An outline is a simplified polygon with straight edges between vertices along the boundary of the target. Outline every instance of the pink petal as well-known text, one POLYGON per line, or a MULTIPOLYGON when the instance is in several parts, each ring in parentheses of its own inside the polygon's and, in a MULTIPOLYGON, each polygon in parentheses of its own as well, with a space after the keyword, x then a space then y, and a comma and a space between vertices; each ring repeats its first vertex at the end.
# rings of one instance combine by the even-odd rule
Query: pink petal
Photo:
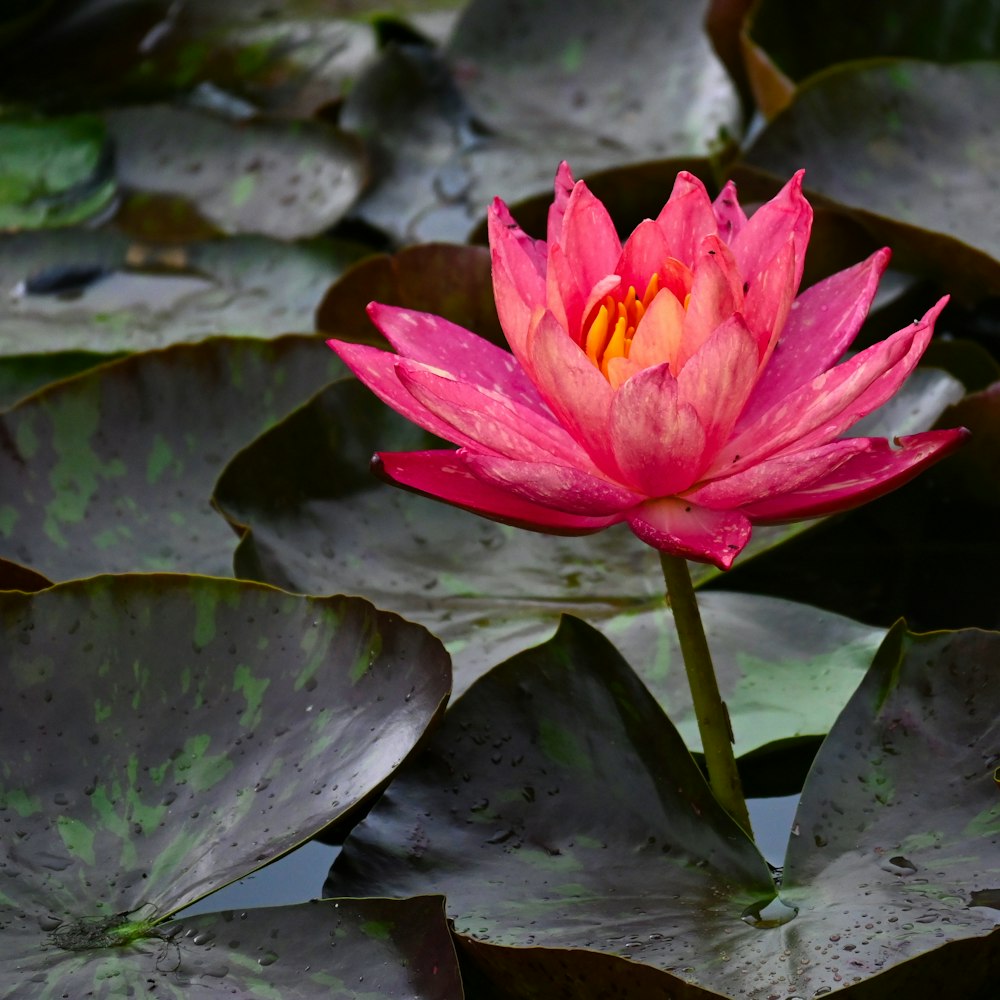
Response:
POLYGON ((747 218, 739 203, 735 184, 730 179, 725 185, 719 195, 713 203, 713 208, 720 238, 730 244, 747 222, 747 218))
POLYGON ((403 416, 437 436, 460 445, 476 446, 476 442, 471 438, 427 409, 403 386, 396 374, 396 364, 401 360, 399 355, 368 346, 330 340, 329 344, 360 380, 380 399, 403 416))
POLYGON ((709 474, 732 473, 787 449, 798 451, 831 441, 892 396, 917 364, 932 334, 934 321, 947 302, 946 298, 935 305, 920 321, 863 351, 793 391, 749 427, 730 441, 712 464, 709 474))
POLYGON ((501 326, 515 354, 521 356, 528 326, 534 310, 544 305, 546 293, 546 249, 544 243, 532 240, 517 226, 504 203, 496 198, 488 214, 488 228, 491 253, 494 294, 501 326))
POLYGON ((465 464, 478 478, 525 500, 568 513, 595 516, 613 515, 633 507, 646 497, 607 480, 594 476, 575 468, 543 462, 519 461, 492 456, 461 452, 461 456, 465 464))
POLYGON ((662 227, 655 221, 647 219, 638 225, 626 241, 619 261, 615 269, 621 277, 621 286, 624 292, 631 286, 635 288, 637 298, 642 299, 650 279, 654 273, 659 274, 664 268, 665 262, 675 254, 667 239, 662 227))
POLYGON ((799 490, 818 481, 861 452, 871 449, 868 441, 877 439, 849 438, 836 441, 820 447, 778 456, 752 466, 734 475, 714 480, 686 494, 686 498, 711 509, 735 509, 783 494, 799 490))
POLYGON ((568 262, 577 278, 577 284, 586 294, 600 280, 615 271, 622 249, 614 224, 603 203, 590 192, 583 181, 576 183, 567 203, 558 240, 549 242, 550 252, 553 245, 560 246, 565 253, 568 262))
POLYGON ((686 313, 681 303, 671 290, 665 288, 657 293, 639 324, 633 338, 629 358, 643 367, 651 367, 667 361, 675 369, 680 349, 686 313))
POLYGON ((549 244, 556 244, 560 243, 562 236, 563 221, 568 203, 576 183, 568 164, 564 160, 558 167, 554 183, 554 198, 548 212, 547 229, 547 240, 549 244))
POLYGON ((687 171, 680 171, 677 176, 670 196, 656 220, 663 232, 671 254, 687 266, 692 267, 696 259, 704 237, 717 234, 716 217, 705 187, 699 179, 687 171))
POLYGON ((798 285, 796 249, 793 239, 789 239, 762 270, 753 275, 744 275, 746 282, 744 286, 745 297, 742 311, 748 327, 756 339, 759 349, 760 368, 765 368, 788 318, 798 285))
POLYGON ((382 478, 418 493, 447 502, 500 522, 547 533, 576 535, 592 533, 619 521, 620 516, 589 517, 566 513, 538 506, 484 482, 471 473, 453 450, 415 452, 378 453, 373 460, 373 470, 382 478))
POLYGON ((483 448, 500 455, 532 461, 557 461, 586 468, 593 468, 589 458, 577 442, 547 412, 543 414, 495 391, 458 380, 451 375, 405 359, 399 359, 396 366, 396 374, 403 386, 428 410, 483 448))
POLYGON ((677 498, 662 498, 648 501, 640 507, 627 519, 631 529, 640 539, 653 547, 670 554, 698 561, 711 563, 726 571, 750 539, 751 522, 740 511, 714 511, 677 498))
POLYGON ((536 385, 558 421, 580 444, 604 473, 615 479, 621 479, 610 444, 609 423, 613 390, 604 377, 558 323, 552 313, 546 312, 529 335, 529 349, 534 367, 536 385))
POLYGON ((705 455, 713 455, 727 439, 754 385, 758 369, 758 347, 740 315, 736 314, 719 326, 683 368, 678 376, 679 397, 681 404, 691 404, 705 433, 704 450, 705 455))
POLYGON ((400 355, 435 368, 447 371, 459 381, 468 382, 504 395, 542 413, 549 413, 535 387, 513 355, 464 328, 435 315, 373 303, 368 306, 369 316, 400 355))
POLYGON ((610 412, 611 439, 623 482, 647 496, 670 496, 690 486, 704 465, 705 433, 692 406, 680 402, 678 386, 666 363, 641 371, 624 383, 614 396, 610 412))
POLYGON ((969 432, 963 428, 927 432, 896 439, 896 449, 883 439, 871 439, 871 448, 846 462, 819 481, 806 488, 747 505, 741 509, 755 523, 780 523, 825 515, 853 508, 887 493, 913 478, 926 467, 951 453, 968 438, 969 432))
POLYGON ((794 287, 798 288, 802 274, 805 252, 812 225, 812 209, 801 190, 804 171, 798 171, 773 199, 760 207, 750 218, 730 244, 741 273, 751 275, 759 273, 791 237, 795 247, 794 287))
POLYGON ((681 370, 690 357, 694 355, 715 329, 743 307, 742 277, 727 246, 714 236, 703 240, 693 271, 693 282, 683 328, 682 341, 675 370, 681 370))
POLYGON ((806 383, 836 363, 853 341, 867 315, 881 276, 889 262, 890 252, 884 249, 877 252, 863 262, 820 281, 799 295, 793 304, 777 344, 737 426, 741 431, 793 390, 806 383))

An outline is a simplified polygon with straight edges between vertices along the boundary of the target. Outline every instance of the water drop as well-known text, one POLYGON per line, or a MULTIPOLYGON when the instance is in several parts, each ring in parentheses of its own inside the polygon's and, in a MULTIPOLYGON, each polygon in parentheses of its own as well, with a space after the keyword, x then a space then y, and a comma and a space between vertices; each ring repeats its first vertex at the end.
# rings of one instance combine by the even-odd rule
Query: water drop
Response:
POLYGON ((258 958, 258 964, 264 968, 273 964, 277 961, 278 957, 274 952, 269 951, 258 958))
POLYGON ((753 903, 745 909, 741 915, 741 919, 746 923, 757 928, 767 929, 781 926, 791 921, 798 913, 798 908, 785 903, 776 895, 771 901, 753 903))
POLYGON ((214 940, 215 935, 207 931, 202 931, 195 934, 192 938, 192 942, 196 945, 203 945, 209 943, 214 940))
POLYGON ((883 870, 891 874, 902 876, 907 876, 917 872, 917 866, 903 856, 894 856, 880 866, 883 870))
POLYGON ((46 915, 38 918, 38 925, 42 931, 49 932, 56 930, 62 923, 61 919, 51 915, 46 915))

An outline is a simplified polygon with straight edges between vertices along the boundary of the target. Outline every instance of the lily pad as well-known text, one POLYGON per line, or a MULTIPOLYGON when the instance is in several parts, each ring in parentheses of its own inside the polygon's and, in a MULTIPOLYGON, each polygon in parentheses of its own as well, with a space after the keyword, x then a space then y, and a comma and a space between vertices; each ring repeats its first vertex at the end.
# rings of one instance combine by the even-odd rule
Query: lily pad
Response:
POLYGON ((35 232, 0 238, 0 355, 30 355, 85 351, 107 354, 160 347, 224 333, 269 337, 296 330, 311 330, 314 310, 332 280, 361 255, 358 246, 321 240, 290 245, 260 237, 244 237, 156 249, 107 232, 67 230, 56 233, 35 232))
POLYGON ((703 30, 705 3, 664 5, 646 0, 620 7, 593 0, 526 2, 522 0, 475 1, 464 10, 442 59, 434 49, 421 46, 392 46, 359 79, 345 103, 341 123, 365 138, 374 149, 375 184, 356 206, 355 214, 404 243, 433 240, 464 240, 496 194, 510 201, 550 191, 557 161, 567 158, 579 175, 626 164, 719 152, 739 129, 740 112, 735 91, 703 30))
POLYGON ((995 58, 1000 49, 1000 4, 993 0, 939 0, 916 7, 911 0, 888 0, 874 5, 861 0, 826 0, 806 5, 790 0, 765 0, 755 6, 744 27, 748 65, 765 113, 778 110, 767 97, 782 91, 790 99, 795 83, 838 63, 884 56, 906 57, 945 62, 995 58))
POLYGON ((116 172, 121 185, 134 189, 184 196, 196 205, 200 213, 226 233, 253 233, 288 240, 317 236, 337 222, 359 194, 365 174, 358 141, 321 122, 290 122, 259 120, 230 121, 199 111, 166 106, 131 107, 103 114, 116 149, 116 172))
POLYGON ((895 251, 897 264, 933 278, 938 284, 974 299, 1000 292, 1000 202, 989 194, 995 184, 995 164, 1000 153, 1000 139, 981 113, 1000 99, 1000 64, 989 62, 942 65, 914 60, 892 59, 851 64, 831 69, 811 79, 798 91, 792 104, 762 132, 746 154, 746 163, 778 178, 805 166, 808 190, 845 208, 895 251))
POLYGON ((365 308, 372 301, 435 313, 505 347, 506 342, 499 324, 491 281, 490 253, 486 248, 443 244, 423 244, 405 248, 394 255, 378 255, 359 262, 332 285, 316 311, 316 329, 338 339, 372 343, 388 348, 387 342, 368 317, 365 308))
POLYGON ((17 230, 71 225, 94 216, 111 205, 117 191, 111 168, 111 152, 102 122, 96 117, 82 115, 59 119, 28 118, 0 120, 0 230, 17 230))
MULTIPOLYGON (((427 435, 379 403, 354 379, 339 380, 239 454, 220 477, 214 501, 237 528, 246 532, 235 554, 236 575, 307 593, 335 589, 364 595, 428 626, 447 645, 455 660, 455 689, 461 692, 494 663, 548 637, 565 611, 598 625, 633 663, 695 748, 699 743, 671 618, 665 609, 663 580, 656 553, 621 526, 584 538, 544 536, 501 525, 380 483, 368 473, 368 459, 375 448, 391 450, 428 447, 427 435)), ((803 606, 746 595, 707 594, 703 609, 733 721, 740 754, 779 739, 824 734, 864 672, 883 632, 803 606)))
POLYGON ((618 983, 618 973, 639 963, 660 989, 634 988, 618 996, 668 996, 678 980, 727 997, 817 996, 878 977, 878 996, 939 997, 957 958, 977 964, 963 970, 963 995, 987 997, 1000 959, 999 911, 991 907, 1000 871, 1000 813, 992 771, 996 765, 1000 702, 992 677, 1000 635, 971 632, 913 638, 896 629, 827 739, 811 772, 792 833, 780 895, 750 841, 718 807, 668 719, 607 641, 583 623, 567 618, 553 640, 505 662, 481 679, 453 706, 425 750, 402 770, 382 801, 349 837, 327 880, 328 892, 444 892, 459 942, 517 997, 531 997, 553 981, 553 996, 597 998, 618 983))
POLYGON ((318 337, 291 336, 271 341, 224 338, 128 357, 41 390, 0 416, 0 556, 56 580, 107 571, 184 570, 229 575, 235 539, 227 524, 210 508, 209 499, 217 475, 233 453, 344 369, 318 337))
MULTIPOLYGON (((0 775, 0 813, 5 827, 0 864, 8 876, 2 886, 0 991, 17 996, 120 996, 159 981, 168 991, 189 985, 201 992, 242 985, 255 997, 293 977, 302 983, 288 996, 319 996, 324 972, 354 968, 354 956, 330 956, 329 936, 339 939, 336 904, 192 918, 176 926, 165 922, 177 909, 284 854, 333 822, 344 825, 365 808, 443 710, 451 678, 446 653, 428 632, 353 597, 299 598, 245 582, 178 576, 118 576, 74 582, 36 595, 0 594, 5 682, 11 696, 5 704, 0 775), (319 964, 314 976, 303 972, 304 950, 319 964)), ((422 946, 446 951, 440 930, 432 930, 434 903, 422 901, 427 927, 398 935, 385 903, 345 907, 346 938, 365 931, 359 913, 387 922, 376 950, 402 948, 411 959, 422 946)))

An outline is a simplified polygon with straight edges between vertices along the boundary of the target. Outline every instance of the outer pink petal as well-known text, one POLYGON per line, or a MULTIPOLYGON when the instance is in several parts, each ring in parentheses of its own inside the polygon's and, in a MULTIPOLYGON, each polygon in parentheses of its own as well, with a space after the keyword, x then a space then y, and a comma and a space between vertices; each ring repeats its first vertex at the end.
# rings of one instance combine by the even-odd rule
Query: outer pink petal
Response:
POLYGON ((793 303, 798 284, 796 248, 794 240, 790 238, 764 267, 753 275, 745 274, 743 314, 748 327, 756 339, 759 349, 760 369, 766 366, 785 324, 793 303))
POLYGON ((647 496, 670 496, 690 486, 704 466, 705 434, 693 407, 680 401, 677 381, 670 372, 668 363, 642 370, 624 383, 614 396, 610 414, 611 439, 623 481, 647 496))
POLYGON ((754 385, 758 369, 758 347, 739 314, 731 317, 713 332, 699 350, 685 365, 678 376, 679 400, 692 406, 705 433, 704 450, 707 456, 713 455, 727 439, 754 385))
MULTIPOLYGON (((534 385, 513 355, 464 328, 432 314, 373 303, 368 306, 369 316, 400 355, 448 372, 460 381, 469 382, 509 397, 542 413, 549 413, 534 385)), ((331 346, 338 342, 330 341, 331 346)))
POLYGON ((400 359, 399 355, 368 346, 335 341, 328 341, 330 345, 360 380, 384 402, 405 417, 437 436, 460 445, 478 446, 476 441, 426 408, 403 386, 396 374, 396 366, 400 359))
POLYGON ((733 561, 750 539, 751 523, 740 511, 714 511, 677 498, 664 498, 647 501, 627 518, 630 528, 640 539, 653 547, 671 554, 698 561, 711 563, 722 569, 729 569, 733 561))
POLYGON ((704 237, 717 234, 716 217, 706 189, 699 179, 687 171, 680 171, 677 176, 670 197, 657 217, 656 221, 660 227, 671 250, 671 255, 689 267, 693 267, 704 237))
POLYGON ((491 252, 494 295, 501 326, 515 354, 523 357, 524 342, 533 312, 544 305, 546 293, 546 248, 544 243, 532 240, 517 226, 504 203, 496 198, 488 214, 488 227, 491 252))
POLYGON ((820 516, 853 508, 887 493, 913 478, 926 467, 951 453, 968 438, 969 432, 963 428, 927 432, 896 439, 896 448, 883 439, 871 439, 871 449, 849 460, 819 481, 806 488, 745 506, 741 509, 755 523, 779 523, 820 516))
POLYGON ((521 461, 463 452, 461 456, 465 464, 477 477, 490 484, 531 502, 569 513, 593 516, 604 516, 617 514, 643 501, 646 497, 605 479, 590 475, 578 469, 550 463, 521 461))
POLYGON ((694 268, 693 284, 684 323, 681 346, 677 360, 677 368, 681 369, 688 359, 696 353, 715 329, 743 307, 742 277, 727 246, 716 237, 708 237, 702 242, 694 268))
POLYGON ((490 452, 529 461, 556 461, 596 471, 587 454, 562 426, 548 413, 543 414, 497 392, 456 379, 447 373, 404 359, 398 359, 395 372, 403 386, 428 410, 490 452))
POLYGON ((860 453, 871 449, 870 438, 841 439, 818 448, 783 455, 763 461, 732 476, 717 479, 687 494, 686 498, 712 509, 735 509, 783 494, 799 490, 818 481, 860 453))
POLYGON ((725 185, 719 195, 713 203, 713 208, 720 238, 730 244, 747 222, 747 218, 739 203, 735 184, 730 179, 725 185))
POLYGON ((798 288, 802 274, 805 252, 811 229, 813 212, 801 189, 804 171, 798 171, 773 199, 763 205, 751 216, 730 244, 742 274, 753 275, 759 273, 790 238, 794 240, 796 255, 794 287, 798 288))
POLYGON ((545 313, 529 335, 529 346, 537 387, 558 421, 580 444, 604 473, 615 479, 621 478, 610 443, 609 424, 613 391, 609 383, 558 323, 552 313, 545 313))
POLYGON ((768 411, 756 422, 728 443, 710 469, 710 476, 726 471, 734 473, 765 458, 786 450, 798 451, 831 441, 892 396, 917 364, 932 334, 934 321, 948 300, 943 298, 923 319, 865 350, 795 390, 768 411))
POLYGON ((884 248, 857 265, 820 281, 799 295, 793 304, 777 344, 737 426, 741 431, 793 390, 806 383, 835 364, 854 340, 867 314, 877 289, 879 280, 889 261, 890 253, 884 248))
POLYGON ((618 516, 592 517, 571 514, 536 505, 486 483, 471 473, 453 450, 416 452, 380 453, 373 460, 373 471, 383 478, 405 488, 452 504, 497 521, 546 533, 575 535, 593 533, 622 519, 618 516))

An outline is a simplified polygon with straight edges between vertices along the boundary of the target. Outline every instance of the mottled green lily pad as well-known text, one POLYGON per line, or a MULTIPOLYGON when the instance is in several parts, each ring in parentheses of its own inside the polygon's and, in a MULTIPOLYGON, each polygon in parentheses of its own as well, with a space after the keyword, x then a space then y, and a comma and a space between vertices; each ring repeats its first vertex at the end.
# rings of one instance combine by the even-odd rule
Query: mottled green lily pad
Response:
MULTIPOLYGON (((447 654, 427 631, 353 597, 303 599, 244 582, 156 575, 101 577, 60 586, 36 595, 0 594, 0 643, 7 691, 0 759, 0 868, 8 874, 0 891, 0 992, 12 996, 120 996, 161 982, 165 995, 195 995, 242 986, 249 996, 271 996, 281 983, 300 982, 283 996, 327 996, 323 973, 355 969, 355 957, 330 955, 330 936, 340 943, 337 903, 259 911, 252 919, 234 913, 195 917, 172 926, 168 916, 211 891, 273 860, 333 823, 344 824, 363 811, 443 710, 451 680, 447 654)), ((422 929, 399 933, 385 904, 368 903, 371 919, 385 922, 379 934, 357 919, 366 907, 345 906, 345 944, 367 935, 383 941, 383 960, 418 959, 420 949, 447 952, 434 905, 424 900, 422 929)), ((397 996, 399 973, 387 970, 385 996, 397 996)))
POLYGON ((1000 146, 1000 135, 982 111, 1000 101, 1000 64, 986 61, 952 65, 897 59, 856 63, 833 68, 813 78, 799 90, 790 106, 764 129, 745 156, 749 165, 782 179, 797 168, 806 167, 806 188, 848 210, 896 252, 896 263, 931 277, 938 285, 974 298, 1000 293, 1000 202, 992 195, 1000 146))
POLYGON ((120 184, 133 189, 180 195, 193 202, 200 213, 226 233, 253 233, 288 240, 317 236, 338 221, 360 192, 365 173, 358 141, 321 122, 293 122, 257 120, 230 121, 199 111, 166 106, 132 107, 104 113, 104 118, 116 149, 116 171, 120 184))
POLYGON ((116 191, 109 145, 102 122, 96 116, 80 116, 57 119, 31 118, 0 120, 0 230, 18 230, 72 225, 97 214, 111 205, 116 191))
POLYGON ((319 338, 293 335, 272 341, 222 338, 124 358, 47 388, 0 415, 0 555, 57 581, 104 571, 184 570, 229 575, 236 537, 208 503, 215 479, 231 455, 344 369, 319 338))
MULTIPOLYGON (((584 538, 545 536, 498 524, 380 483, 367 470, 372 451, 428 447, 427 435, 386 408, 352 378, 334 384, 236 457, 220 478, 215 501, 237 527, 249 528, 235 555, 236 575, 307 593, 334 590, 357 593, 424 623, 445 642, 455 660, 456 691, 461 691, 497 661, 550 636, 563 612, 570 612, 601 628, 630 660, 695 748, 699 744, 672 622, 664 606, 664 585, 656 553, 621 526, 584 538)), ((779 739, 824 734, 862 675, 883 632, 804 606, 747 595, 706 594, 704 612, 741 754, 779 739)))
POLYGON ((313 329, 313 312, 331 282, 361 255, 358 246, 319 240, 290 245, 261 237, 242 237, 155 249, 104 231, 67 230, 56 233, 35 232, 0 238, 0 273, 4 277, 0 297, 0 355, 32 355, 81 350, 105 354, 161 347, 223 333, 264 337, 313 329))
POLYGON ((1000 805, 993 777, 1000 731, 1000 696, 993 677, 1000 635, 971 632, 915 637, 894 631, 822 748, 808 778, 791 836, 780 897, 753 846, 717 806, 667 718, 608 642, 582 623, 567 618, 553 640, 503 663, 481 679, 454 705, 425 750, 402 770, 382 801, 349 837, 326 885, 330 892, 445 892, 459 943, 488 967, 512 997, 533 997, 553 980, 552 997, 605 997, 625 969, 640 963, 658 990, 625 975, 621 997, 670 996, 678 979, 727 998, 812 997, 860 983, 859 996, 939 997, 960 967, 964 995, 986 998, 1000 963, 999 911, 992 906, 1000 879, 1000 805), (575 972, 568 949, 590 952, 575 972), (877 975, 877 993, 862 990, 877 975))

